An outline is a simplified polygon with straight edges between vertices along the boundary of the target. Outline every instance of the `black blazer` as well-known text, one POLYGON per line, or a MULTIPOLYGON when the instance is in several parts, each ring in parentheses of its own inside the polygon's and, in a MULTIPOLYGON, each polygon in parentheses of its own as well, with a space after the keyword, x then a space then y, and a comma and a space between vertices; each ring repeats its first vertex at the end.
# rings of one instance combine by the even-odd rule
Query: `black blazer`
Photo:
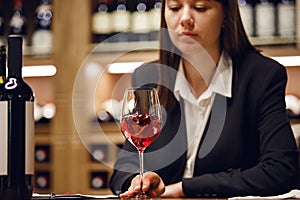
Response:
MULTIPOLYGON (((209 120, 200 143, 195 165, 193 178, 183 178, 183 173, 186 161, 186 152, 187 146, 184 113, 184 105, 179 101, 172 113, 166 113, 166 119, 162 132, 155 142, 149 146, 145 153, 144 159, 145 163, 144 169, 157 172, 162 178, 166 185, 183 181, 183 189, 186 196, 201 197, 211 196, 216 197, 227 197, 243 195, 272 195, 284 193, 297 187, 298 173, 298 153, 294 137, 285 111, 285 89, 287 78, 285 68, 278 63, 257 53, 252 53, 242 58, 238 59, 233 58, 232 98, 227 98, 217 93, 209 120)), ((126 191, 133 176, 137 174, 139 165, 137 151, 129 142, 125 142, 123 149, 119 154, 110 183, 110 187, 115 194, 126 191)), ((152 63, 138 68, 133 75, 133 86, 151 85, 155 87, 158 82, 157 65, 152 63)), ((176 77, 176 73, 170 72, 171 76, 176 77)), ((173 85, 167 86, 172 89, 173 85)))

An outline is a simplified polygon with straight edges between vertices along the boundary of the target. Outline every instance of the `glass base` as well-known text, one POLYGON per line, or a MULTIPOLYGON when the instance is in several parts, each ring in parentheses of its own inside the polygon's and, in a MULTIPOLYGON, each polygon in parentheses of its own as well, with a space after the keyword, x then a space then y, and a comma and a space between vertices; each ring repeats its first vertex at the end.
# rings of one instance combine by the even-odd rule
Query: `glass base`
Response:
POLYGON ((139 193, 141 194, 137 194, 137 195, 133 197, 125 198, 123 199, 130 200, 140 200, 141 198, 141 200, 145 199, 150 200, 159 200, 162 198, 156 197, 151 197, 144 193, 139 193))

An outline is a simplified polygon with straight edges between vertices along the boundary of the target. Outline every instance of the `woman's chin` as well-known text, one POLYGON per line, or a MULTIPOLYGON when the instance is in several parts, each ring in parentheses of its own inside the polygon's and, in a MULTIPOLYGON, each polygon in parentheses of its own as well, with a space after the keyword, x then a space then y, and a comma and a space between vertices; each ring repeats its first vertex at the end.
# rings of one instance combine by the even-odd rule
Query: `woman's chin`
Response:
POLYGON ((178 42, 178 44, 176 46, 182 53, 187 54, 191 53, 195 53, 195 52, 200 50, 203 49, 198 43, 194 42, 178 42))

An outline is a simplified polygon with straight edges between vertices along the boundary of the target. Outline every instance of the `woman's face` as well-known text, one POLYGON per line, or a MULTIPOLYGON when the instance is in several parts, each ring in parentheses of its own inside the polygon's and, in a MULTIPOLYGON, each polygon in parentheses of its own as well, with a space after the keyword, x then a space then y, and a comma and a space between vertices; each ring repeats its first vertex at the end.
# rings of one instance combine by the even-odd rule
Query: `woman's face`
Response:
POLYGON ((224 16, 222 5, 220 2, 213 0, 166 0, 164 13, 167 26, 169 30, 170 37, 175 46, 184 54, 189 54, 193 52, 201 45, 210 53, 220 50, 220 34, 223 22, 224 16))

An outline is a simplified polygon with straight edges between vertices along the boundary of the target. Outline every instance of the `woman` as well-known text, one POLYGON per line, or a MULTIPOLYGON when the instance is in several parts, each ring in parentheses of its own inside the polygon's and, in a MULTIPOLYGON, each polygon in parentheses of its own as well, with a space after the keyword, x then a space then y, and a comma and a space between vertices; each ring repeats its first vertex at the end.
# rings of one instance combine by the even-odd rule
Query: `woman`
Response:
MULTIPOLYGON (((240 18, 237 1, 233 0, 162 0, 161 39, 160 60, 156 63, 151 63, 137 69, 133 75, 133 86, 149 86, 158 87, 161 103, 165 109, 166 118, 162 132, 156 141, 148 147, 145 153, 145 172, 143 180, 142 190, 154 197, 227 197, 245 195, 274 195, 287 192, 297 187, 298 171, 298 153, 289 122, 286 115, 284 98, 287 79, 284 67, 278 63, 261 55, 250 43, 247 37, 240 18)), ((121 198, 132 197, 140 190, 137 155, 132 154, 137 151, 127 141, 120 152, 115 167, 114 173, 110 181, 110 187, 114 193, 119 194, 121 198)))

